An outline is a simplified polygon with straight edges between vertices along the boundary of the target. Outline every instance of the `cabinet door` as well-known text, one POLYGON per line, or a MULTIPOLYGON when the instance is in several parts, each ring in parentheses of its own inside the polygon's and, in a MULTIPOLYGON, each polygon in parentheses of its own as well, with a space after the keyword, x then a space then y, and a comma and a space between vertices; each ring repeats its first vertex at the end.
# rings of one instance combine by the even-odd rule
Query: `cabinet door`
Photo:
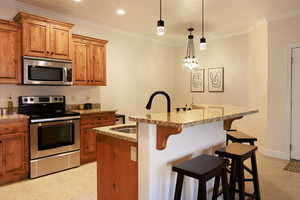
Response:
POLYGON ((138 169, 137 160, 135 161, 131 160, 131 149, 132 147, 136 148, 135 153, 137 153, 137 149, 136 144, 127 141, 116 139, 114 139, 114 143, 113 148, 115 153, 114 166, 113 164, 114 172, 114 178, 116 185, 116 190, 117 198, 115 199, 134 200, 138 200, 138 169))
POLYGON ((4 175, 4 144, 2 140, 0 138, 0 177, 4 175))
POLYGON ((28 56, 47 57, 51 57, 50 52, 49 42, 50 34, 50 26, 48 23, 40 21, 34 20, 26 20, 23 25, 23 50, 24 55, 28 56))
POLYGON ((88 49, 88 44, 80 41, 74 40, 73 43, 73 84, 76 85, 85 85, 87 82, 87 69, 89 60, 88 57, 88 53, 89 47, 88 49))
POLYGON ((11 25, 0 24, 0 83, 19 83, 20 81, 21 65, 20 67, 21 59, 21 55, 20 32, 19 27, 11 25))
POLYGON ((92 44, 91 47, 92 72, 91 76, 92 82, 93 85, 97 85, 102 86, 106 85, 106 50, 104 45, 96 44, 92 44))
POLYGON ((54 24, 51 24, 51 33, 50 37, 51 45, 51 54, 52 58, 61 59, 70 59, 71 53, 71 44, 72 40, 71 29, 68 27, 66 27, 54 24))
POLYGON ((136 144, 107 136, 101 135, 97 135, 97 162, 98 166, 97 170, 98 192, 98 199, 105 200, 116 200, 120 199, 127 200, 138 200, 138 168, 137 161, 131 161, 131 148, 134 147, 136 148, 136 144))
POLYGON ((118 195, 116 192, 116 182, 114 176, 115 178, 115 166, 114 168, 116 154, 115 154, 114 150, 113 145, 114 138, 109 137, 101 135, 97 135, 97 146, 98 144, 97 153, 97 185, 98 189, 97 193, 98 195, 98 199, 105 200, 117 200, 118 195))
POLYGON ((82 164, 96 160, 96 133, 91 129, 81 129, 81 162, 82 164))
POLYGON ((22 171, 26 169, 26 147, 25 134, 21 133, 16 133, 18 134, 14 134, 6 135, 2 136, 2 140, 0 139, 2 141, 4 148, 3 147, 4 165, 4 172, 5 174, 14 173, 18 171, 22 171))

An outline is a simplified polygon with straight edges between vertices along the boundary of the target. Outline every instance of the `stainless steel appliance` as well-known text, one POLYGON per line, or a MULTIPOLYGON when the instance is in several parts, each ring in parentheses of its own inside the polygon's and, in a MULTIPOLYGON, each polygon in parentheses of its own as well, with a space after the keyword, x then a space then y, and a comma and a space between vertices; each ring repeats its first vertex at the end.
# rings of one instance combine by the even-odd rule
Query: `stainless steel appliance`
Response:
POLYGON ((34 178, 60 171, 75 167, 80 166, 80 113, 66 112, 65 107, 65 96, 23 96, 19 98, 19 113, 25 114, 30 116, 30 177, 34 178))
POLYGON ((24 56, 23 59, 23 84, 28 85, 58 85, 65 86, 72 85, 72 63, 71 61, 51 59, 44 58, 28 57, 24 56))

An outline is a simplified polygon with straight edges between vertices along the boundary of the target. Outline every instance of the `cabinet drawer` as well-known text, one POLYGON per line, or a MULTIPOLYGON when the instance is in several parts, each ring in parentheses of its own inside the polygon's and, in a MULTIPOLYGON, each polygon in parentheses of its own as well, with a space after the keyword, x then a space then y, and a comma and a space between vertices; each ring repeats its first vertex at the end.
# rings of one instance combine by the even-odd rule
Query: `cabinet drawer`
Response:
POLYGON ((81 126, 84 127, 92 127, 105 126, 112 125, 114 124, 116 119, 115 117, 115 113, 96 113, 98 114, 93 114, 85 115, 81 117, 81 126))
POLYGON ((24 120, 20 121, 16 120, 17 121, 13 121, 0 123, 0 135, 7 134, 11 134, 23 132, 27 132, 28 128, 28 125, 27 120, 24 120))

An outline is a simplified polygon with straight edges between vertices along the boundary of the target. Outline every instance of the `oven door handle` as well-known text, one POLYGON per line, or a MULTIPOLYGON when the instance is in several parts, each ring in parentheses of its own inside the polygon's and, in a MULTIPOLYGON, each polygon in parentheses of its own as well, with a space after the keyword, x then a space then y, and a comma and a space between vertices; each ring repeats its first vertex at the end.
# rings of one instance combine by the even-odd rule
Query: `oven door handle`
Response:
POLYGON ((68 124, 72 124, 75 122, 73 120, 69 120, 67 121, 63 121, 53 122, 39 123, 38 122, 38 127, 47 126, 55 125, 68 124))
POLYGON ((40 123, 49 122, 53 122, 57 123, 59 121, 75 120, 81 119, 80 118, 80 116, 71 116, 69 117, 65 117, 53 118, 41 119, 31 120, 31 123, 40 123))

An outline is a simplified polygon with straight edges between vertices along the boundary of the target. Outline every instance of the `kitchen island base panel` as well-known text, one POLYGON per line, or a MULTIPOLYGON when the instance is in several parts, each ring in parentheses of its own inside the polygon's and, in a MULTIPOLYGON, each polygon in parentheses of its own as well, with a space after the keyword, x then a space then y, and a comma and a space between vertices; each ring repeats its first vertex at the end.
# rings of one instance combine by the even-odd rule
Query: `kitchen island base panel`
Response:
MULTIPOLYGON (((152 124, 138 122, 138 140, 139 170, 139 200, 170 200, 174 198, 174 194, 176 179, 176 173, 172 172, 172 166, 167 164, 172 162, 188 155, 198 156, 209 151, 212 155, 215 146, 219 146, 221 144, 225 144, 225 136, 223 128, 223 121, 222 121, 184 128, 180 134, 169 136, 168 143, 166 149, 162 150, 156 150, 157 133, 156 135, 157 126, 152 124)), ((192 200, 197 198, 198 182, 199 181, 187 178, 184 183, 183 200, 192 200)), ((211 197, 211 193, 213 186, 213 180, 208 183, 208 197, 211 197)))

